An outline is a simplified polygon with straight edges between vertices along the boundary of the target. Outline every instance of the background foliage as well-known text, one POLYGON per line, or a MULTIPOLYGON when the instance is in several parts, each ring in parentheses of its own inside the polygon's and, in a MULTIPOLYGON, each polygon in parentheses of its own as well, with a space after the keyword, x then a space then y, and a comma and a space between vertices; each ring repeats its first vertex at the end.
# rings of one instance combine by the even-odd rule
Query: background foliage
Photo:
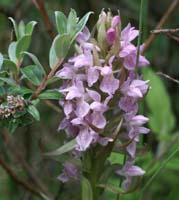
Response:
MULTIPOLYGON (((179 84, 158 75, 155 73, 160 71, 177 79, 179 76, 178 56, 179 52, 179 43, 165 35, 159 34, 145 54, 152 64, 149 68, 142 71, 143 75, 145 79, 150 79, 150 84, 152 88, 147 97, 145 102, 141 104, 141 113, 145 113, 150 119, 148 126, 151 128, 151 132, 148 136, 143 138, 141 145, 141 150, 137 161, 147 172, 142 181, 141 188, 142 193, 136 192, 131 195, 126 195, 123 199, 142 199, 149 200, 160 199, 171 200, 177 198, 178 194, 179 180, 177 176, 179 169, 179 160, 177 151, 175 151, 178 146, 179 122, 179 84), (176 153, 168 160, 166 159, 174 152, 176 153)), ((37 122, 25 128, 20 128, 14 133, 13 137, 16 142, 18 147, 29 164, 32 165, 36 173, 50 191, 56 198, 65 200, 76 199, 76 195, 80 192, 80 187, 72 183, 65 185, 61 184, 56 178, 61 171, 65 156, 53 159, 42 155, 42 153, 54 149, 60 145, 62 135, 57 132, 58 125, 63 116, 61 111, 55 112, 49 107, 45 103, 41 103, 39 107, 41 114, 41 123, 37 122)), ((38 23, 33 34, 32 44, 29 51, 37 55, 42 64, 48 67, 48 57, 51 40, 39 12, 31 0, 22 0, 0 0, 0 50, 3 54, 7 52, 8 45, 13 36, 11 24, 7 17, 12 17, 18 22, 23 19, 25 23, 35 19, 38 23)), ((115 13, 120 9, 123 27, 130 21, 134 26, 138 27, 139 19, 140 0, 100 0, 96 1, 92 0, 46 0, 44 3, 51 21, 55 24, 54 11, 61 10, 68 15, 70 8, 74 8, 80 17, 90 10, 96 12, 90 19, 88 24, 92 28, 102 8, 109 8, 115 13)), ((142 41, 146 40, 156 25, 171 3, 171 0, 149 0, 145 0, 143 22, 144 20, 142 41)), ((10 178, 1 167, 0 170, 0 200, 38 199, 25 190, 10 178)), ((6 155, 6 159, 20 177, 25 178, 31 182, 32 181, 23 170, 17 160, 12 158, 11 151, 5 143, 2 134, 0 134, 0 151, 6 155)), ((178 15, 179 9, 178 7, 165 24, 164 28, 176 28, 179 23, 179 19, 178 15)), ((122 161, 117 155, 113 154, 110 159, 113 163, 122 161)), ((117 196, 106 190, 107 199, 115 199, 117 196)), ((114 184, 119 184, 117 179, 114 177, 109 181, 114 184)), ((59 84, 50 87, 58 87, 59 84)), ((57 106, 58 102, 54 101, 57 106)))

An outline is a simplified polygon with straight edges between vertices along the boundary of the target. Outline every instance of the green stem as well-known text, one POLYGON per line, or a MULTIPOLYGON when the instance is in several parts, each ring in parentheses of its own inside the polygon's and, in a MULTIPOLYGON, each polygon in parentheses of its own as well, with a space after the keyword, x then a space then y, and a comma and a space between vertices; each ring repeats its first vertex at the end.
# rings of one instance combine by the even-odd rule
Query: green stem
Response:
MULTIPOLYGON (((125 164, 127 156, 125 154, 123 160, 123 166, 125 164)), ((117 194, 116 200, 120 200, 120 194, 117 194)), ((122 179, 120 179, 119 186, 120 188, 122 184, 122 179)))

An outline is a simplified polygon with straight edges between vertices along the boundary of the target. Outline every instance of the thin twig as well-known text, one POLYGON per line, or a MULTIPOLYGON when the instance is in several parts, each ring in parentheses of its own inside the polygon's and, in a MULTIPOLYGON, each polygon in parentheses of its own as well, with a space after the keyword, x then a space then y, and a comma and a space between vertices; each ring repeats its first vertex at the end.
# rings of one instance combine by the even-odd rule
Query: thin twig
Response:
MULTIPOLYGON (((163 16, 159 22, 155 29, 161 29, 164 24, 168 19, 174 12, 174 11, 177 7, 179 3, 179 0, 174 0, 168 9, 164 14, 163 16)), ((149 47, 155 38, 156 36, 156 34, 151 34, 149 38, 146 40, 144 49, 143 50, 142 54, 144 54, 144 53, 149 47)))
POLYGON ((179 28, 174 28, 176 29, 157 29, 150 31, 151 33, 156 34, 165 33, 163 34, 170 33, 174 33, 179 32, 179 28))
POLYGON ((14 171, 10 168, 3 158, 3 157, 0 153, 0 164, 3 168, 15 182, 16 182, 27 190, 34 194, 35 195, 42 198, 41 194, 35 189, 27 182, 19 178, 18 175, 16 175, 14 171))
POLYGON ((178 84, 179 84, 179 80, 175 79, 172 77, 168 75, 163 73, 164 72, 157 72, 156 74, 160 75, 178 84))
POLYGON ((53 26, 50 20, 44 5, 44 2, 41 0, 32 0, 32 1, 39 11, 41 15, 45 25, 48 33, 51 38, 53 39, 55 36, 55 32, 53 30, 53 26))
POLYGON ((15 157, 19 162, 26 172, 28 172, 29 175, 34 182, 39 188, 42 192, 52 199, 54 199, 52 194, 50 194, 50 193, 46 187, 41 181, 38 177, 38 175, 36 175, 32 167, 33 166, 31 166, 27 163, 23 157, 21 152, 18 149, 18 148, 15 143, 12 137, 7 131, 8 130, 4 128, 2 133, 6 143, 11 150, 11 151, 15 157))
POLYGON ((173 35, 170 33, 166 33, 166 35, 170 38, 174 39, 175 41, 179 42, 179 37, 177 37, 173 35))

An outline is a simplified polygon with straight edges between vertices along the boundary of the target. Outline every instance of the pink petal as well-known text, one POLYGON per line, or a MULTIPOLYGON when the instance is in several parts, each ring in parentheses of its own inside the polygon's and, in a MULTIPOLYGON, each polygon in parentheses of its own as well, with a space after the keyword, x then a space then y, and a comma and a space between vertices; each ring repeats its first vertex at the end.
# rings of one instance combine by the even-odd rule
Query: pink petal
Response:
POLYGON ((118 27, 121 22, 120 16, 118 14, 116 17, 115 15, 112 19, 111 25, 114 29, 117 25, 118 27))
POLYGON ((77 103, 77 107, 75 112, 77 116, 82 118, 87 115, 90 109, 90 107, 88 103, 83 100, 78 100, 77 103))
POLYGON ((102 113, 98 112, 94 112, 92 115, 92 124, 97 127, 97 128, 102 129, 106 126, 106 120, 102 113))
POLYGON ((106 106, 100 102, 94 102, 90 104, 90 108, 95 111, 104 112, 106 110, 106 106))
POLYGON ((112 70, 111 67, 107 66, 105 66, 101 68, 101 75, 104 76, 111 75, 112 74, 112 70))
POLYGON ((65 101, 63 108, 64 106, 64 112, 67 117, 73 110, 72 102, 67 101, 66 103, 65 101))
POLYGON ((140 168, 140 167, 133 165, 130 167, 129 167, 126 173, 127 176, 141 176, 145 174, 145 171, 140 168))
POLYGON ((97 92, 93 90, 86 89, 88 93, 88 94, 92 100, 100 102, 98 101, 101 101, 101 95, 97 92))
POLYGON ((82 97, 82 93, 80 92, 78 88, 74 87, 70 89, 66 97, 66 100, 73 100, 71 99, 82 97))
POLYGON ((76 137, 77 145, 76 149, 79 151, 84 151, 89 147, 93 140, 93 135, 90 133, 88 128, 83 128, 85 129, 80 130, 80 132, 78 136, 76 137))
POLYGON ((119 53, 119 55, 122 59, 123 58, 127 56, 133 52, 134 51, 136 51, 136 47, 134 45, 130 44, 126 45, 119 53))
POLYGON ((142 115, 137 115, 132 118, 130 123, 131 125, 140 126, 144 124, 150 120, 142 115))
POLYGON ((96 83, 99 77, 99 73, 98 70, 93 67, 89 67, 87 70, 87 78, 88 86, 90 87, 95 83, 96 83))
POLYGON ((115 79, 113 75, 109 76, 105 76, 102 81, 100 85, 100 90, 104 92, 109 94, 110 95, 115 93, 115 92, 119 87, 119 80, 115 79))

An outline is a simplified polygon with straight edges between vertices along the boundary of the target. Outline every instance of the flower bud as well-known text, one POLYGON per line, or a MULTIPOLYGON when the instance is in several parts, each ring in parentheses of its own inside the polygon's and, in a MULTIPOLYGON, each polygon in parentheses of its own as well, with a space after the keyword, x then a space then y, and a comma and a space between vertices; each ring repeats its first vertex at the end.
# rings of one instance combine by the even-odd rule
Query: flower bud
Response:
POLYGON ((112 45, 114 43, 116 36, 116 30, 113 28, 109 28, 106 35, 106 39, 109 45, 112 45))
POLYGON ((97 28, 98 32, 97 36, 98 46, 102 49, 100 50, 106 51, 107 47, 106 34, 106 14, 103 10, 99 16, 99 19, 97 23, 97 28))
POLYGON ((107 13, 106 22, 106 26, 108 30, 111 26, 112 16, 111 11, 108 11, 107 13))
POLYGON ((118 14, 116 17, 115 15, 112 19, 111 26, 114 28, 118 26, 119 26, 119 25, 121 22, 120 16, 118 14))

